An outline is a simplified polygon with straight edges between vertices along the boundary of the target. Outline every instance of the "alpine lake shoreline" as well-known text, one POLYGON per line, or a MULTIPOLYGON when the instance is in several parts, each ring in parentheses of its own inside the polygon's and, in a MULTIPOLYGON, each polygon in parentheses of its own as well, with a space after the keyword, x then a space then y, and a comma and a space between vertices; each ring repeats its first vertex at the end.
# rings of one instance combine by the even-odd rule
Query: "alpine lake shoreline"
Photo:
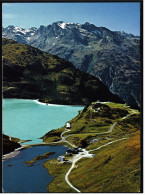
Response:
MULTIPOLYGON (((30 147, 49 145, 49 146, 53 145, 56 146, 63 145, 68 148, 63 160, 59 163, 58 158, 46 160, 43 165, 51 176, 53 176, 53 180, 48 184, 47 189, 50 193, 53 192, 93 192, 140 192, 140 166, 139 162, 140 158, 138 151, 140 151, 140 111, 131 108, 125 104, 120 104, 109 102, 94 102, 88 106, 85 106, 83 110, 79 111, 78 115, 67 123, 71 124, 70 130, 64 126, 58 129, 52 130, 47 133, 42 137, 43 143, 25 145, 23 149, 30 147), (117 161, 120 154, 122 154, 122 162, 117 165, 113 164, 117 161), (80 150, 75 153, 67 151, 76 148, 80 148, 80 150), (124 168, 127 158, 131 161, 130 165, 124 168), (122 180, 128 177, 132 179, 127 180, 127 184, 123 184, 122 180), (70 168, 74 160, 74 167, 70 168), (106 174, 103 173, 103 167, 106 171, 106 174), (127 172, 132 169, 131 174, 127 172), (112 171, 116 173, 112 176, 112 171), (122 149, 126 149, 125 153, 122 149), (91 176, 95 171, 95 175, 91 176), (85 152, 88 152, 88 157, 85 152), (133 156, 135 152, 136 157, 133 156), (66 173, 70 170, 69 174, 66 173), (98 167, 100 167, 100 172, 98 168, 98 167), (85 176, 85 182, 83 179, 85 176), (111 181, 111 187, 109 179, 111 181), (90 172, 86 172, 90 170, 90 172)), ((33 166, 33 162, 28 162, 28 165, 33 166)), ((45 104, 34 99, 38 103, 45 104)), ((44 153, 43 157, 47 159, 44 153)), ((15 150, 19 152, 19 148, 15 150)))
MULTIPOLYGON (((13 151, 8 152, 2 155, 2 162, 3 162, 8 159, 12 159, 12 158, 17 156, 22 150, 27 150, 27 148, 40 146, 44 147, 42 146, 56 146, 59 144, 50 143, 46 143, 42 142, 42 143, 29 144, 25 145, 19 145, 21 146, 14 149, 13 150, 13 151)), ((34 157, 34 159, 31 161, 26 161, 23 163, 30 167, 34 165, 35 162, 40 160, 45 159, 46 159, 53 154, 55 154, 55 152, 47 152, 49 153, 45 153, 41 155, 34 157), (41 158, 42 156, 42 159, 41 158), (35 161, 34 160, 35 158, 35 161)), ((40 99, 33 99, 23 98, 23 100, 32 100, 38 104, 43 105, 50 106, 48 105, 55 106, 67 106, 84 107, 84 105, 63 105, 57 104, 45 103, 41 101, 38 100, 40 99)), ((25 140, 14 137, 13 137, 3 134, 3 139, 4 141, 4 136, 8 137, 8 139, 10 142, 19 143, 17 144, 22 144, 33 140, 25 140)), ((19 101, 19 98, 4 98, 7 99, 18 99, 19 101)), ((65 143, 64 145, 66 147, 67 147, 65 143)), ((43 166, 45 169, 44 163, 43 166)), ((3 187, 2 190, 4 193, 3 187)), ((41 139, 43 138, 38 138, 41 139)), ((48 173, 50 176, 49 172, 48 173)), ((50 181, 49 184, 51 183, 50 181)))

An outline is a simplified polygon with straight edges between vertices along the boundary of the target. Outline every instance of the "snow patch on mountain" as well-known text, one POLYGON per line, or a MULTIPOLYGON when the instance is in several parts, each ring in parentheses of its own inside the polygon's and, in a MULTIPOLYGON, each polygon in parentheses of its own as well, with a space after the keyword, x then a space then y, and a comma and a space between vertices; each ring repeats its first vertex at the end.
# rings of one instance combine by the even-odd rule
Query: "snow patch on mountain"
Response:
POLYGON ((20 27, 15 27, 13 31, 14 32, 25 34, 26 34, 25 29, 19 28, 20 27))
POLYGON ((77 26, 80 26, 80 24, 75 24, 75 23, 64 23, 64 22, 58 22, 58 24, 62 29, 66 29, 66 28, 72 28, 73 26, 77 27, 77 26), (76 26, 76 25, 78 25, 76 26))
POLYGON ((66 27, 66 23, 59 23, 58 25, 63 29, 67 28, 66 27))
POLYGON ((32 31, 29 29, 25 29, 24 32, 26 33, 32 31))

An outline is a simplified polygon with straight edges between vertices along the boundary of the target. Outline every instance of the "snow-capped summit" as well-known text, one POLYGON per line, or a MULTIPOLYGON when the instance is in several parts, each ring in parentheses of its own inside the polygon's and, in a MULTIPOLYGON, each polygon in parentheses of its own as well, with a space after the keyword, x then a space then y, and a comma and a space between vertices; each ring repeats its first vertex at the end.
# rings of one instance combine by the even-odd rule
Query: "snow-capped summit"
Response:
POLYGON ((5 38, 7 38, 15 40, 19 42, 26 43, 31 39, 30 37, 34 35, 37 29, 37 28, 34 27, 26 29, 16 26, 15 28, 12 24, 11 26, 6 27, 8 28, 3 28, 3 31, 2 36, 5 38))
POLYGON ((66 27, 66 23, 58 23, 59 26, 63 29, 67 28, 66 27))
POLYGON ((18 27, 10 26, 3 28, 3 37, 6 38, 12 39, 18 42, 27 44, 54 55, 56 55, 69 61, 73 63, 73 65, 82 70, 100 78, 110 89, 112 91, 128 102, 139 102, 139 96, 137 90, 135 91, 131 90, 133 82, 135 86, 138 86, 139 75, 135 80, 133 80, 135 77, 131 75, 133 71, 138 75, 140 55, 139 50, 140 52, 140 37, 132 35, 124 32, 112 31, 104 27, 98 27, 93 24, 87 22, 83 24, 75 23, 68 23, 63 21, 59 21, 47 26, 42 25, 38 28, 33 27, 26 29, 18 27), (124 82, 128 81, 129 75, 132 82, 128 82, 128 86, 125 88, 121 88, 124 84, 124 82), (132 72, 129 67, 131 66, 135 68, 132 72), (125 76, 121 75, 125 74, 125 76), (120 90, 124 89, 124 91, 120 90))

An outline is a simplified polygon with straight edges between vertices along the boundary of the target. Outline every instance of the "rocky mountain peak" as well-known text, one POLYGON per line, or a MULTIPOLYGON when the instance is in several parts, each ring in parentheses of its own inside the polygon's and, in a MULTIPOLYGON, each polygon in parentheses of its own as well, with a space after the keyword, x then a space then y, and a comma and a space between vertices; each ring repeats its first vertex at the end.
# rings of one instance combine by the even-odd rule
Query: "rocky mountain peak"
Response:
POLYGON ((36 48, 29 46, 25 44, 20 44, 12 40, 3 39, 3 56, 4 92, 4 97, 15 98, 25 98, 40 99, 44 102, 63 104, 70 104, 82 105, 90 103, 95 100, 119 102, 123 102, 119 97, 110 92, 108 88, 98 79, 92 76, 77 69, 69 62, 56 56, 51 55, 47 53, 41 51, 36 48))
POLYGON ((140 95, 139 91, 140 81, 140 37, 129 34, 122 31, 112 31, 105 27, 98 27, 93 24, 87 22, 83 24, 75 23, 66 23, 63 21, 57 21, 50 25, 46 26, 41 25, 38 29, 36 28, 24 29, 17 27, 11 26, 2 29, 4 38, 12 39, 20 43, 28 44, 48 53, 58 56, 72 62, 75 67, 95 76, 100 79, 103 83, 109 87, 112 92, 120 96, 124 100, 128 103, 133 104, 140 105, 140 95))

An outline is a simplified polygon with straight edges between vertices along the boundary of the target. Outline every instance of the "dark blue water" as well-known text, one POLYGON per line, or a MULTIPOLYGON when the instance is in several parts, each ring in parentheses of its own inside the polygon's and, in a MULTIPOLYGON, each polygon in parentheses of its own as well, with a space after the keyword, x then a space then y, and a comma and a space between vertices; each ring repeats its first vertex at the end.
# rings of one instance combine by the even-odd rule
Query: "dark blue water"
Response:
POLYGON ((52 159, 58 157, 58 156, 63 154, 66 152, 67 148, 63 146, 37 146, 29 148, 28 148, 21 151, 18 155, 13 158, 5 160, 3 164, 3 186, 4 192, 10 193, 29 193, 27 192, 34 193, 39 192, 39 193, 43 192, 47 192, 47 186, 53 179, 53 178, 43 166, 44 162, 48 159, 52 159), (31 160, 35 157, 43 154, 47 152, 57 152, 46 159, 36 161, 36 163, 34 163, 34 166, 29 167, 23 162, 31 160), (12 165, 13 166, 8 166, 8 165, 12 165))

